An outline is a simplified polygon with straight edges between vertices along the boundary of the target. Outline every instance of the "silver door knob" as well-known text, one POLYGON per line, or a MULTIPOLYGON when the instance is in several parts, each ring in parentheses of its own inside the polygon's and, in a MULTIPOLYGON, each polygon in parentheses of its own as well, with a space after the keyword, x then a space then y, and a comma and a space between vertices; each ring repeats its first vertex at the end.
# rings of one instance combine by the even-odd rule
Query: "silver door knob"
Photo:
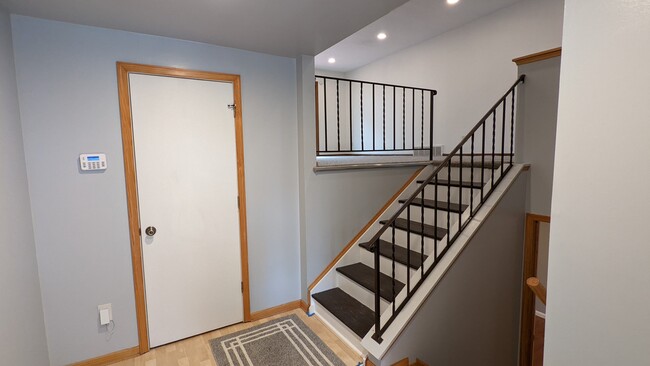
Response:
POLYGON ((150 226, 145 229, 146 236, 153 236, 155 235, 157 231, 155 227, 151 226, 150 226))

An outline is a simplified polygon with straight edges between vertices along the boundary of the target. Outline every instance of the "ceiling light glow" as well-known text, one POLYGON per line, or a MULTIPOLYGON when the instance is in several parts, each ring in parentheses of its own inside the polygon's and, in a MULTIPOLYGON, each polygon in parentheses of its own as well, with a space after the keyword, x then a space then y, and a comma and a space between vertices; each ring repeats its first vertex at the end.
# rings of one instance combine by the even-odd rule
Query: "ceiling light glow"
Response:
POLYGON ((328 59, 328 63, 332 64, 336 62, 336 59, 332 57, 331 57, 328 59))
POLYGON ((387 38, 387 37, 386 33, 382 32, 377 34, 377 38, 380 40, 383 40, 387 38))
POLYGON ((458 0, 447 0, 447 3, 450 5, 454 5, 458 3, 460 1, 458 0))

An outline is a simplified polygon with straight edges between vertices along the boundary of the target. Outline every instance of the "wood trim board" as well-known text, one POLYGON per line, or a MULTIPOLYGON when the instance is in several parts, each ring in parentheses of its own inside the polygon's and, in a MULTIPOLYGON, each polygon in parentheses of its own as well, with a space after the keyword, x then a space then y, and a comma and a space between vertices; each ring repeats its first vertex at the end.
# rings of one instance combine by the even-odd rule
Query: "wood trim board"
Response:
POLYGON ((345 254, 359 239, 370 227, 374 223, 378 220, 384 212, 393 202, 399 198, 399 197, 418 176, 425 167, 421 167, 413 173, 413 174, 404 184, 385 204, 373 217, 341 251, 316 278, 308 287, 308 308, 311 303, 311 292, 316 285, 336 264, 345 254))
POLYGON ((212 81, 227 82, 233 84, 234 101, 236 106, 235 111, 236 152, 237 160, 238 188, 240 207, 239 213, 240 229, 240 246, 242 273, 243 309, 244 321, 251 321, 247 234, 245 181, 244 170, 244 156, 241 91, 241 83, 239 75, 156 66, 121 62, 117 62, 118 94, 119 99, 127 199, 127 209, 128 213, 132 260, 139 346, 138 350, 140 354, 149 352, 149 344, 144 285, 142 250, 141 245, 134 144, 129 86, 129 73, 212 81))
POLYGON ((273 307, 251 313, 250 321, 255 321, 266 318, 286 312, 297 309, 301 308, 302 300, 296 300, 290 302, 273 307))
POLYGON ((129 348, 101 356, 86 360, 75 363, 70 366, 94 366, 105 365, 118 362, 139 355, 139 347, 135 347, 129 348))
POLYGON ((520 366, 531 366, 533 353, 533 339, 535 312, 535 295, 528 287, 526 283, 526 279, 536 276, 537 268, 538 252, 539 224, 542 222, 550 223, 550 216, 526 213, 525 230, 524 255, 522 290, 522 303, 520 345, 520 366))
POLYGON ((561 56, 561 52, 562 48, 560 47, 555 48, 539 52, 527 55, 513 59, 512 61, 518 65, 522 65, 552 58, 561 56))

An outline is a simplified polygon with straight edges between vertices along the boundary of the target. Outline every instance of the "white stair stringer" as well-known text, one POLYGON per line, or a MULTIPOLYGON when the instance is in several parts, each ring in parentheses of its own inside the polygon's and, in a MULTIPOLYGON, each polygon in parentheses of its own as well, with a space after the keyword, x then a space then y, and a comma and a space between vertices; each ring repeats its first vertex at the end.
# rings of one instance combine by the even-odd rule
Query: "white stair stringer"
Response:
MULTIPOLYGON (((427 298, 473 237, 481 226, 486 217, 493 211, 501 199, 525 167, 521 164, 514 164, 509 171, 469 222, 443 257, 418 289, 412 296, 382 336, 382 342, 378 343, 371 337, 374 333, 374 327, 365 335, 361 342, 362 347, 377 360, 381 360, 391 346, 395 342, 410 320, 416 313, 421 305, 427 298)), ((385 324, 392 314, 392 305, 382 312, 381 323, 385 324)), ((405 288, 395 299, 397 307, 403 302, 406 296, 405 288)), ((422 272, 416 271, 411 278, 411 284, 415 284, 420 278, 422 272)), ((429 256, 425 262, 425 269, 430 267, 434 261, 434 256, 429 256)), ((469 208, 463 214, 464 221, 469 213, 469 208)), ((446 242, 446 238, 442 239, 446 242)))

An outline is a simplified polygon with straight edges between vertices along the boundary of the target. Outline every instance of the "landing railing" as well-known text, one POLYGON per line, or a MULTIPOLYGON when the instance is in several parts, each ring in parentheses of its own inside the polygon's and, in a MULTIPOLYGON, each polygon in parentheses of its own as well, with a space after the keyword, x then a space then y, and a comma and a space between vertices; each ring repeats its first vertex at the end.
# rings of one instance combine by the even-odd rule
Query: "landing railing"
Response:
MULTIPOLYGON (((513 165, 513 152, 516 96, 516 87, 525 80, 525 75, 522 75, 437 167, 429 177, 422 181, 420 185, 391 218, 387 220, 371 240, 371 248, 374 252, 375 289, 380 289, 380 252, 378 243, 381 237, 388 232, 392 249, 391 267, 392 273, 391 280, 393 299, 390 316, 382 321, 380 302, 380 291, 375 291, 375 319, 373 339, 380 344, 384 333, 417 290, 447 252, 473 217, 513 165), (407 234, 407 251, 411 250, 413 244, 419 247, 419 252, 421 265, 419 278, 414 275, 415 283, 411 283, 411 275, 407 272, 407 283, 402 291, 406 291, 405 297, 396 297, 395 286, 396 282, 395 269, 395 241, 396 221, 406 210, 407 234), (432 215, 425 215, 425 188, 431 184, 433 191, 432 215), (463 200, 463 167, 470 167, 469 172, 469 196, 463 200), (425 241, 433 245, 433 262, 425 269, 425 241), (415 202, 421 209, 413 216, 419 216, 419 224, 411 226, 411 205, 415 202), (442 210, 446 213, 446 223, 443 228, 438 228, 439 214, 442 210), (438 190, 444 188, 445 204, 438 203, 438 190), (452 180, 452 166, 460 167, 456 181, 452 180), (457 206, 453 206, 451 190, 455 186, 459 187, 455 196, 457 206), (452 215, 458 215, 458 221, 451 226, 452 215), (433 225, 425 235, 426 229, 424 224, 433 225), (480 172, 475 178, 475 168, 479 168, 480 172), (474 189, 480 189, 480 193, 474 194, 474 189), (414 244, 412 234, 416 235, 414 244), (489 174, 484 171, 490 169, 489 174)), ((407 259, 407 268, 411 267, 411 255, 407 259)))
POLYGON ((323 76, 316 76, 317 86, 317 155, 340 155, 372 153, 385 154, 412 152, 416 155, 423 155, 433 159, 433 119, 435 90, 430 89, 323 76))

